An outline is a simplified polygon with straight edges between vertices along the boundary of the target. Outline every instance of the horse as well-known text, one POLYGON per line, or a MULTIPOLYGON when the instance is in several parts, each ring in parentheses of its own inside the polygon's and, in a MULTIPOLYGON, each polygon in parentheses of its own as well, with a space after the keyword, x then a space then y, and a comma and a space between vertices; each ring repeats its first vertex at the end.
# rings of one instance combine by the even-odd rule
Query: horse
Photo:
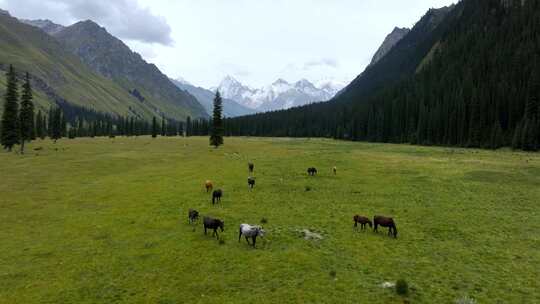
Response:
POLYGON ((248 163, 248 165, 249 173, 253 173, 254 169, 254 164, 252 163, 248 163))
POLYGON ((188 214, 188 219, 190 224, 191 224, 199 219, 199 213, 198 211, 193 209, 189 209, 188 214))
POLYGON ((256 240, 257 236, 264 237, 265 231, 261 226, 254 226, 247 224, 241 224, 239 228, 239 234, 238 241, 240 242, 241 237, 244 236, 246 240, 247 243, 251 245, 255 248, 256 240), (249 238, 252 238, 252 244, 249 243, 249 238))
POLYGON ((207 193, 211 191, 212 191, 213 187, 212 181, 208 180, 206 180, 205 185, 206 191, 207 193))
POLYGON ((209 217, 204 217, 203 220, 204 232, 205 236, 207 233, 207 229, 211 229, 214 231, 213 232, 212 236, 216 236, 219 240, 219 236, 217 231, 219 227, 223 233, 224 231, 224 221, 217 219, 216 219, 209 217))
POLYGON ((358 223, 362 224, 361 225, 361 230, 365 230, 366 229, 366 225, 369 225, 371 229, 372 227, 372 221, 368 218, 363 216, 357 215, 356 214, 353 218, 354 222, 355 222, 354 225, 355 228, 358 227, 358 223))
POLYGON ((315 176, 317 173, 317 169, 313 167, 310 168, 309 167, 307 171, 310 176, 315 176))
POLYGON ((255 184, 255 178, 253 177, 248 177, 248 186, 252 189, 254 188, 255 184))
POLYGON ((223 194, 222 190, 220 189, 216 189, 218 190, 214 190, 212 194, 212 204, 220 203, 221 202, 221 198, 223 194))
POLYGON ((333 170, 333 174, 336 175, 337 175, 337 168, 335 165, 332 170, 333 170))
POLYGON ((374 231, 378 233, 378 229, 377 229, 379 225, 383 227, 388 227, 388 234, 394 236, 394 238, 397 238, 397 229, 394 221, 393 218, 389 217, 381 216, 374 216, 374 221, 373 219, 374 227, 374 231))

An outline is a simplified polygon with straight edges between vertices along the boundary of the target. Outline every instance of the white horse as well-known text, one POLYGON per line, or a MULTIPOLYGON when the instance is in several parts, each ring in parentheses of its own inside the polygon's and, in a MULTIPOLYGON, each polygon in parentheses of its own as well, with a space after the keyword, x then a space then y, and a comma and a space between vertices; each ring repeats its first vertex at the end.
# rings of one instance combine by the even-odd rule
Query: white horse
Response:
POLYGON ((247 224, 241 224, 239 228, 239 243, 242 236, 244 236, 245 237, 248 244, 251 244, 249 243, 249 239, 251 236, 253 242, 252 246, 255 247, 256 241, 257 236, 264 237, 265 232, 261 226, 254 226, 247 224))

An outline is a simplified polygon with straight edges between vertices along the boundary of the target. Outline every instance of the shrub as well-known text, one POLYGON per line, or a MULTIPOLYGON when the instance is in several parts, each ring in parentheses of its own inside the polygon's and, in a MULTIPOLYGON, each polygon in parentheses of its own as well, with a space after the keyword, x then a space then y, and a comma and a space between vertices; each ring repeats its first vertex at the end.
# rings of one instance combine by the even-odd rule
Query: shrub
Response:
POLYGON ((307 192, 311 191, 312 188, 309 186, 305 186, 305 191, 307 192))
POLYGON ((408 283, 403 279, 401 279, 397 281, 396 284, 395 289, 396 287, 396 293, 399 295, 407 295, 409 292, 409 288, 408 283))
POLYGON ((335 279, 337 275, 337 272, 334 270, 333 270, 329 272, 330 277, 335 279))
POLYGON ((268 222, 268 220, 267 219, 263 217, 260 221, 262 225, 263 224, 267 224, 268 222))

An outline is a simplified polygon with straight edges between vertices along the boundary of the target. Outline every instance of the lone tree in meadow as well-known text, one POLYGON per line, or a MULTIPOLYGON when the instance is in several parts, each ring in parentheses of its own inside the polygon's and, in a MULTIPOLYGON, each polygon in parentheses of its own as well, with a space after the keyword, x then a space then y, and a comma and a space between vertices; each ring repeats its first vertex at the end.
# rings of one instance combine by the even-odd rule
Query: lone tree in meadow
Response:
POLYGON ((156 138, 158 133, 157 121, 156 117, 153 117, 152 124, 152 138, 156 138))
POLYGON ((27 72, 25 78, 25 82, 23 85, 19 118, 20 120, 20 132, 21 154, 24 154, 24 150, 25 142, 28 142, 35 138, 34 115, 34 109, 32 91, 30 83, 30 76, 27 72))
POLYGON ((1 123, 1 129, 0 140, 3 147, 9 151, 11 151, 14 145, 19 144, 20 140, 20 133, 18 113, 18 102, 19 94, 18 96, 17 78, 13 66, 10 66, 9 70, 7 73, 7 83, 6 92, 4 98, 4 108, 1 123))
POLYGON ((223 136, 224 130, 222 116, 222 99, 218 90, 216 93, 214 100, 214 108, 213 113, 212 126, 210 136, 210 144, 216 148, 223 144, 223 136))

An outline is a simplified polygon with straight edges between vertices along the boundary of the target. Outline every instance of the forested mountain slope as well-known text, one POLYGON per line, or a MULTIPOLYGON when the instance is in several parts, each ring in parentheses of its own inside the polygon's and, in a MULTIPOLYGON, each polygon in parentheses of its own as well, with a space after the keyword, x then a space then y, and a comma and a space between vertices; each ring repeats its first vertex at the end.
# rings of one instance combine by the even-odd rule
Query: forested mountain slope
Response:
POLYGON ((433 27, 428 39, 417 45, 408 44, 422 21, 383 58, 375 65, 369 68, 356 80, 333 102, 298 108, 290 110, 240 118, 227 121, 227 133, 237 135, 282 136, 319 136, 368 141, 496 148, 504 145, 536 151, 539 142, 538 103, 540 88, 538 74, 540 51, 540 6, 539 1, 463 0, 451 10, 433 27), (382 71, 393 71, 395 78, 391 81, 382 71), (399 57, 409 58, 405 61, 398 61, 399 57))

